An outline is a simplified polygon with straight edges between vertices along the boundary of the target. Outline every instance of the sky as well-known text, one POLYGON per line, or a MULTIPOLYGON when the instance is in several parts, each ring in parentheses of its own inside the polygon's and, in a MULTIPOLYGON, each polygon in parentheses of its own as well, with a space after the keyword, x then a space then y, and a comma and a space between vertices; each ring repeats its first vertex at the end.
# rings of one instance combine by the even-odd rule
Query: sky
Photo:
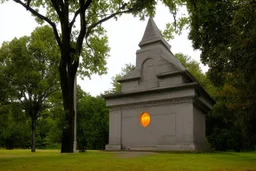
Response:
MULTIPOLYGON (((107 59, 108 74, 100 76, 92 74, 91 79, 85 77, 83 81, 78 77, 78 83, 84 91, 89 92, 91 95, 96 96, 112 88, 111 81, 112 77, 121 72, 121 69, 128 63, 135 64, 136 52, 139 48, 138 44, 142 38, 147 24, 147 19, 143 21, 128 14, 121 16, 117 21, 113 19, 106 22, 103 25, 107 31, 107 34, 109 39, 110 55, 107 59)), ((3 41, 10 41, 16 37, 18 38, 25 35, 29 35, 38 25, 34 19, 28 11, 20 5, 10 0, 9 2, 0 5, 0 46, 3 41)), ((178 36, 167 42, 172 46, 170 50, 174 53, 182 53, 188 55, 193 59, 200 62, 200 51, 193 49, 191 41, 188 38, 188 30, 185 30, 182 35, 178 36)), ((173 21, 173 17, 167 8, 160 4, 158 4, 156 14, 153 19, 160 30, 164 30, 166 23, 173 21)), ((202 70, 207 71, 207 66, 200 64, 202 70)), ((186 13, 186 9, 182 9, 181 13, 186 13)))

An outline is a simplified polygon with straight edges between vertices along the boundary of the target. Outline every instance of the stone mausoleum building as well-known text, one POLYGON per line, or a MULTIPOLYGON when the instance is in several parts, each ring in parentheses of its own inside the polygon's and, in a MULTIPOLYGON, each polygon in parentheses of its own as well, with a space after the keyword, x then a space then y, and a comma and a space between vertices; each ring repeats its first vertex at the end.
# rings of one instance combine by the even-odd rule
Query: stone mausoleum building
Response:
POLYGON ((140 49, 136 53, 136 68, 120 80, 122 87, 121 93, 112 95, 105 95, 107 106, 110 110, 109 117, 109 143, 106 147, 106 150, 134 150, 157 151, 196 151, 206 149, 205 126, 205 115, 211 109, 214 102, 211 98, 197 82, 196 80, 176 58, 170 50, 171 46, 167 42, 162 36, 154 21, 150 17, 144 35, 139 45, 140 49))

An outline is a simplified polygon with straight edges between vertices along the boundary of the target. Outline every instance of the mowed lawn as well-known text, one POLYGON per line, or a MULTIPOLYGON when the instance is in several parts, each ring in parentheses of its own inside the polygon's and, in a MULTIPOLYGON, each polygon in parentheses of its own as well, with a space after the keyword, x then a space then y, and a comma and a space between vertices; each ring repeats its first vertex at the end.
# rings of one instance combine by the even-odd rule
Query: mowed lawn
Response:
POLYGON ((164 171, 187 170, 203 171, 207 170, 218 171, 222 170, 229 171, 241 170, 246 171, 256 171, 256 152, 249 152, 235 153, 231 152, 219 153, 157 153, 122 152, 120 153, 97 151, 88 151, 84 153, 66 154, 62 154, 57 150, 39 150, 35 153, 32 153, 28 150, 0 150, 0 171, 83 171, 81 170, 90 171, 119 171, 164 171))

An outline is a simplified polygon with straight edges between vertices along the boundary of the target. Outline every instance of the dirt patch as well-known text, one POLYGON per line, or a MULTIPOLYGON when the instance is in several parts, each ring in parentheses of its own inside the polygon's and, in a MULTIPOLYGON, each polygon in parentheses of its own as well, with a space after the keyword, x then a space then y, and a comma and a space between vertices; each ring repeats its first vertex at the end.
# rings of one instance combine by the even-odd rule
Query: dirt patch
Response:
POLYGON ((120 151, 122 152, 114 152, 117 157, 122 158, 132 158, 144 156, 153 155, 158 154, 154 152, 141 152, 137 151, 139 152, 133 151, 128 151, 130 152, 124 151, 120 151))

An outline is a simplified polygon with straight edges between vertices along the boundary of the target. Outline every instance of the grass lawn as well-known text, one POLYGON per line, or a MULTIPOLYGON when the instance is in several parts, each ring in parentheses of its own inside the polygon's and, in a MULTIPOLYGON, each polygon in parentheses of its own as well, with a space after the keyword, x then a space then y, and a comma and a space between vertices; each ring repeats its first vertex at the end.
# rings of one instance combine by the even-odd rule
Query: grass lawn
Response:
POLYGON ((56 150, 39 150, 35 153, 32 153, 28 150, 0 150, 0 171, 80 171, 84 170, 89 171, 107 170, 112 171, 160 171, 189 170, 203 170, 203 171, 207 170, 218 171, 222 170, 229 171, 239 170, 248 171, 256 171, 256 152, 251 152, 235 153, 231 152, 221 153, 201 153, 197 154, 193 153, 142 153, 126 152, 116 153, 112 152, 90 151, 84 153, 66 154, 60 154, 60 152, 56 150))

